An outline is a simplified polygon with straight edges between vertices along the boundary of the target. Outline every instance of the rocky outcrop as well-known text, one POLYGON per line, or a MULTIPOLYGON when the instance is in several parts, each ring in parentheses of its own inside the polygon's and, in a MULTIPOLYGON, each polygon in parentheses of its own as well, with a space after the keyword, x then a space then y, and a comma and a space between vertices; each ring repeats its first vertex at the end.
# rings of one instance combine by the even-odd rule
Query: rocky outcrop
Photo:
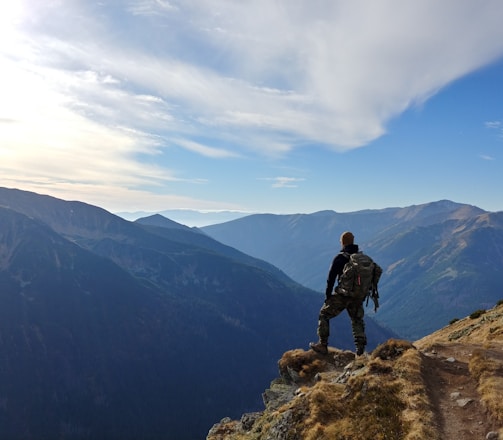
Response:
POLYGON ((503 303, 494 308, 452 323, 451 325, 413 344, 403 340, 391 339, 377 347, 371 354, 355 357, 354 353, 330 347, 327 356, 299 349, 286 352, 278 362, 279 376, 263 394, 264 411, 242 415, 240 420, 223 419, 210 429, 206 440, 327 440, 332 439, 373 440, 377 439, 416 440, 471 440, 475 438, 503 438, 503 411, 500 397, 503 390, 503 303))
POLYGON ((371 356, 367 355, 355 358, 355 353, 330 348, 327 356, 299 349, 286 352, 278 363, 280 375, 263 394, 265 408, 263 412, 244 415, 240 420, 224 419, 210 430, 207 440, 257 439, 293 440, 331 438, 342 430, 347 433, 352 432, 353 437, 343 438, 357 438, 358 432, 364 429, 372 433, 372 438, 380 433, 391 432, 404 432, 406 423, 397 416, 397 409, 406 410, 406 404, 397 396, 401 388, 398 384, 401 380, 396 371, 398 359, 407 351, 417 352, 411 344, 405 341, 392 340, 377 348, 371 356), (372 419, 374 428, 366 426, 372 419), (367 420, 363 424, 356 420, 358 414, 358 419, 367 420), (365 418, 360 417, 365 412, 365 418))

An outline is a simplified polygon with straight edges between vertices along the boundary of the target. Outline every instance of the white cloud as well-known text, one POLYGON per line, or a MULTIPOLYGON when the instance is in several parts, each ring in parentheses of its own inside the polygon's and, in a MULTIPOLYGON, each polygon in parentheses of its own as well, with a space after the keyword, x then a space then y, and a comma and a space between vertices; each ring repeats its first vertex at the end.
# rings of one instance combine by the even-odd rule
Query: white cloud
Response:
POLYGON ((489 121, 485 123, 485 125, 486 127, 492 129, 498 129, 502 128, 503 125, 501 121, 489 121))
POLYGON ((267 178, 259 178, 258 180, 272 181, 273 182, 271 186, 271 187, 276 188, 296 188, 298 187, 297 183, 306 180, 303 178, 296 178, 292 177, 278 176, 279 177, 267 178))
POLYGON ((237 157, 237 154, 227 150, 219 148, 215 148, 210 146, 204 145, 200 143, 184 139, 174 139, 173 142, 182 147, 188 150, 199 154, 207 157, 216 158, 224 158, 237 157))
MULTIPOLYGON (((0 96, 0 172, 12 181, 30 178, 47 185, 49 180, 95 185, 105 181, 115 187, 136 188, 181 179, 175 172, 154 164, 168 146, 177 145, 203 156, 216 159, 256 155, 281 156, 296 148, 320 144, 338 151, 360 147, 384 134, 388 121, 412 106, 421 104, 447 84, 503 55, 503 3, 498 0, 430 0, 394 1, 299 0, 231 2, 222 0, 131 0, 124 5, 90 1, 54 2, 22 0, 13 7, 6 2, 0 6, 0 96), (208 139, 204 144, 194 139, 208 139)), ((299 179, 277 178, 276 186, 294 186, 299 179)), ((198 175, 187 181, 200 182, 198 175)))
POLYGON ((197 207, 202 210, 230 210, 243 211, 243 206, 238 205, 219 200, 204 199, 167 193, 161 191, 157 191, 129 188, 119 182, 115 185, 105 182, 101 184, 87 184, 76 182, 59 182, 56 186, 53 182, 40 180, 34 181, 30 179, 22 180, 17 177, 14 181, 7 178, 2 178, 2 186, 17 188, 22 182, 22 189, 36 192, 42 194, 48 194, 64 200, 76 200, 102 207, 112 212, 132 212, 136 211, 157 212, 167 208, 190 209, 197 207))
MULTIPOLYGON (((0 117, 2 124, 0 150, 0 173, 4 181, 20 181, 32 180, 43 184, 62 182, 80 182, 85 185, 106 182, 117 185, 121 184, 130 186, 150 184, 151 185, 177 179, 174 175, 167 170, 150 163, 133 160, 139 153, 149 156, 159 155, 158 140, 152 135, 115 124, 102 124, 95 120, 87 118, 82 109, 78 112, 72 111, 80 105, 75 100, 52 88, 49 79, 53 73, 48 73, 43 69, 33 72, 9 70, 10 65, 3 63, 0 58, 0 66, 3 66, 3 78, 9 80, 0 84, 0 93, 5 99, 0 101, 0 117)), ((108 109, 101 109, 94 106, 90 109, 103 120, 108 109)), ((59 79, 63 84, 66 78, 58 73, 51 80, 59 79)))
POLYGON ((83 108, 94 109, 98 112, 94 117, 116 118, 118 124, 146 128, 155 131, 182 131, 187 135, 208 131, 216 139, 222 136, 239 139, 246 149, 255 149, 255 137, 270 139, 269 151, 281 145, 291 148, 297 143, 322 143, 338 150, 362 146, 385 133, 388 121, 412 105, 422 102, 445 85, 503 53, 503 30, 497 18, 503 10, 502 2, 490 1, 481 4, 472 0, 415 1, 398 4, 391 0, 375 2, 358 1, 284 2, 225 2, 220 0, 180 1, 130 1, 127 11, 133 13, 131 29, 113 28, 112 16, 93 24, 92 8, 80 3, 74 37, 68 38, 67 24, 57 23, 44 28, 44 47, 36 47, 39 64, 59 62, 66 75, 77 79, 64 90, 83 108), (166 43, 155 46, 145 35, 145 26, 149 26, 149 33, 165 37, 166 43), (123 41, 110 37, 115 32, 124 35, 135 33, 123 41), (152 102, 140 102, 138 95, 152 96, 152 102), (146 46, 130 43, 133 36, 146 46))
POLYGON ((503 137, 503 122, 501 121, 488 121, 484 123, 485 127, 491 130, 497 130, 497 134, 499 137, 503 137))
POLYGON ((480 155, 480 158, 484 160, 491 161, 495 160, 494 159, 494 157, 487 155, 480 155))
POLYGON ((164 0, 137 0, 130 3, 128 10, 134 15, 161 15, 166 12, 172 11, 178 8, 171 2, 164 0))

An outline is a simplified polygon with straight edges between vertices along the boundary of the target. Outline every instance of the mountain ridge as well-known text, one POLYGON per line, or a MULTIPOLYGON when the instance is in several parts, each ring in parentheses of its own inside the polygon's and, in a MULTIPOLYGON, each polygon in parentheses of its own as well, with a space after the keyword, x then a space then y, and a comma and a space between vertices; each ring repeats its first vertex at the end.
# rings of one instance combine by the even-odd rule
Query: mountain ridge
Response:
MULTIPOLYGON (((70 202, 18 190, 0 189, 0 352, 0 429, 7 438, 50 438, 137 439, 190 440, 203 437, 219 413, 237 413, 260 406, 260 391, 274 374, 276 356, 289 347, 306 344, 315 336, 317 315, 322 300, 319 294, 296 283, 275 267, 222 244, 191 228, 162 228, 129 222, 100 208, 78 202, 70 202)), ((334 326, 340 346, 351 347, 352 341, 349 326, 342 320, 334 326)), ((392 333, 369 321, 369 343, 373 347, 392 333)))
POLYGON ((442 200, 437 202, 403 208, 390 208, 339 214, 331 211, 313 214, 279 215, 274 216, 257 214, 222 224, 203 227, 203 231, 219 241, 273 264, 298 282, 320 292, 324 292, 329 264, 339 249, 339 235, 347 229, 354 233, 361 250, 373 257, 385 270, 380 282, 381 308, 374 318, 403 337, 414 340, 442 326, 454 317, 466 315, 470 309, 486 307, 496 301, 497 286, 503 284, 503 212, 490 213, 473 206, 442 200))

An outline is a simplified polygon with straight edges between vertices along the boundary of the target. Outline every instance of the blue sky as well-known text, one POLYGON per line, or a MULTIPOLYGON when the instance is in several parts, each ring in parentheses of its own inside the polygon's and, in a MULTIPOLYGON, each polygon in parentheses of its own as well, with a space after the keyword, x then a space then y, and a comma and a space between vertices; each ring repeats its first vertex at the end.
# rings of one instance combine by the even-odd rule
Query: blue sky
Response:
POLYGON ((444 199, 475 205, 490 211, 503 211, 503 25, 503 3, 499 0, 413 0, 405 2, 396 0, 260 0, 240 1, 218 0, 50 0, 20 0, 0 4, 0 186, 17 188, 98 205, 111 211, 160 211, 177 208, 282 213, 307 213, 328 209, 341 212, 411 205, 444 199))

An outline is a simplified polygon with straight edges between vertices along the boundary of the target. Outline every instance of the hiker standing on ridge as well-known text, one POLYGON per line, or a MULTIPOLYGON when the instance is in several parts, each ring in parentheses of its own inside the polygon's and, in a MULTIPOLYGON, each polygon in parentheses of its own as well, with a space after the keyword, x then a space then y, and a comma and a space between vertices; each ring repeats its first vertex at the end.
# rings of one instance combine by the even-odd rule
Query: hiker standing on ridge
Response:
MULTIPOLYGON (((342 249, 333 259, 328 275, 326 290, 326 299, 320 311, 317 331, 319 342, 309 344, 311 349, 322 354, 328 353, 328 340, 330 331, 329 324, 330 319, 339 315, 345 309, 351 320, 353 336, 358 357, 363 354, 367 341, 365 332, 364 313, 363 303, 370 289, 375 290, 375 301, 377 301, 377 282, 382 272, 381 268, 368 257, 359 252, 359 247, 354 242, 354 236, 351 232, 345 231, 340 238, 342 249), (363 292, 356 293, 350 292, 353 288, 354 280, 344 286, 345 281, 341 279, 342 275, 346 276, 345 266, 350 260, 351 254, 357 254, 365 257, 372 266, 370 280, 366 284, 363 292), (339 282, 334 291, 335 279, 337 278, 339 282)), ((356 273, 357 284, 360 285, 360 272, 356 273)))

